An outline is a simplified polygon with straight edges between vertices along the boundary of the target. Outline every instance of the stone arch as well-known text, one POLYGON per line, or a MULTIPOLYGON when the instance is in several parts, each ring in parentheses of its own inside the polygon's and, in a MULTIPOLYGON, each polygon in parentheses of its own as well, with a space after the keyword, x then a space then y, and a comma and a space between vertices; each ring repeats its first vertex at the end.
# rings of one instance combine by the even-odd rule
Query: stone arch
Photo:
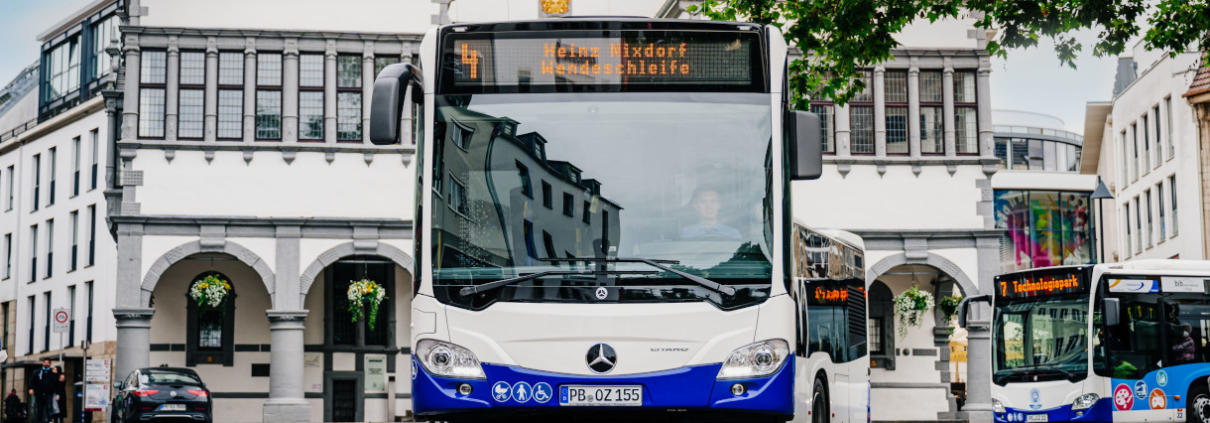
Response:
POLYGON ((237 243, 230 241, 223 241, 220 246, 209 243, 204 244, 199 240, 183 244, 167 252, 155 261, 145 276, 141 286, 141 307, 149 307, 151 296, 162 275, 174 264, 192 255, 200 253, 221 253, 229 255, 252 268, 260 277, 273 302, 275 287, 275 275, 269 267, 256 253, 237 243))
POLYGON ((300 286, 299 290, 300 300, 299 305, 305 304, 307 294, 310 287, 321 272, 329 266, 342 258, 357 255, 377 255, 388 259, 400 266, 410 274, 414 275, 413 267, 414 261, 412 257, 395 246, 379 241, 374 248, 358 248, 354 242, 347 242, 333 247, 319 255, 305 270, 300 276, 300 286))
MULTIPOLYGON (((963 293, 967 296, 977 295, 979 291, 978 287, 957 264, 941 256, 926 251, 924 260, 914 257, 909 259, 906 253, 899 253, 884 258, 868 268, 866 275, 867 289, 879 276, 897 266, 909 264, 927 265, 935 268, 952 278, 957 282, 963 293)), ((913 255, 920 254, 913 251, 913 255)))

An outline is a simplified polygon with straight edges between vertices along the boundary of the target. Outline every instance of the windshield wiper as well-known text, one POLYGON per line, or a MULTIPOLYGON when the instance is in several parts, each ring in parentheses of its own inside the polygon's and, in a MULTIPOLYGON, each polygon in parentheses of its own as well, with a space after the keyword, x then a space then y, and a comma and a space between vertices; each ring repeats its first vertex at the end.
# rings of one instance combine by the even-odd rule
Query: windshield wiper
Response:
POLYGON ((624 271, 592 270, 553 270, 540 272, 492 282, 481 285, 466 287, 462 288, 459 292, 461 296, 468 296, 487 291, 508 285, 549 276, 578 275, 621 274, 645 274, 647 275, 659 273, 655 271, 624 271))
POLYGON ((623 263, 643 263, 670 273, 672 273, 694 282, 707 288, 726 295, 731 296, 735 295, 736 291, 733 287, 727 286, 696 275, 677 270, 664 264, 679 264, 678 260, 671 260, 651 259, 635 257, 628 258, 624 257, 573 257, 561 258, 554 257, 550 258, 540 258, 539 261, 556 262, 564 261, 569 262, 577 261, 590 262, 623 263))

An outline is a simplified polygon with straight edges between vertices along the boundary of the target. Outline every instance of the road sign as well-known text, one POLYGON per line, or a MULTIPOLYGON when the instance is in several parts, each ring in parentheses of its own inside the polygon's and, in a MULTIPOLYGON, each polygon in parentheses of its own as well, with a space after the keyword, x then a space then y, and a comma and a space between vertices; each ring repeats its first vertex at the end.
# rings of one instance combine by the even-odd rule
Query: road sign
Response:
POLYGON ((69 331, 71 314, 70 310, 64 308, 54 309, 52 316, 53 323, 52 332, 54 333, 65 333, 69 331))
POLYGON ((108 384, 110 377, 110 360, 106 359, 88 359, 86 364, 85 375, 85 381, 91 383, 103 383, 108 384))
POLYGON ((85 386, 85 393, 84 408, 90 410, 106 410, 109 404, 109 393, 110 387, 108 384, 96 383, 87 383, 85 386))

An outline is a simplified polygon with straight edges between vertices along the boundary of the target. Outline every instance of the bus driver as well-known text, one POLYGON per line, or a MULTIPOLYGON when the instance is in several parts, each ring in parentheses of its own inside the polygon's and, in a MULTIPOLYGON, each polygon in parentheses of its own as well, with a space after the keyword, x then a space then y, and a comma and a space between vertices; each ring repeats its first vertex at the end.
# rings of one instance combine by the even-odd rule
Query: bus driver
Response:
POLYGON ((695 224, 682 228, 681 239, 690 239, 705 236, 721 236, 734 239, 741 239, 741 234, 737 229, 724 225, 717 221, 721 205, 717 189, 706 187, 699 187, 695 192, 690 203, 699 216, 700 221, 695 224))

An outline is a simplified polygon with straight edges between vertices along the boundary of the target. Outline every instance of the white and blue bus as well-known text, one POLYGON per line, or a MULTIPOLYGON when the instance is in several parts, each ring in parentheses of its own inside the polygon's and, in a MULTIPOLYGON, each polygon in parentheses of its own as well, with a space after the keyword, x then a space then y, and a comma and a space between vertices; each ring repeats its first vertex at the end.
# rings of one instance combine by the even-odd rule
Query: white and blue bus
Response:
POLYGON ((1210 422, 1210 262, 1181 260, 1141 260, 1122 263, 1044 268, 997 276, 994 286, 992 333, 992 400, 996 422, 1142 422, 1171 421, 1210 422))
POLYGON ((819 177, 821 163, 819 118, 787 109, 785 82, 787 46, 775 28, 748 23, 569 18, 540 21, 445 25, 430 31, 421 42, 418 67, 401 64, 384 68, 375 84, 371 109, 370 138, 377 144, 399 143, 410 107, 417 151, 414 292, 412 303, 412 398, 415 415, 426 420, 479 420, 552 414, 606 416, 652 415, 683 419, 804 420, 847 422, 868 418, 868 367, 865 363, 865 312, 859 241, 825 242, 825 235, 796 247, 802 236, 790 218, 790 181, 819 177), (810 245, 820 258, 803 258, 810 245))

